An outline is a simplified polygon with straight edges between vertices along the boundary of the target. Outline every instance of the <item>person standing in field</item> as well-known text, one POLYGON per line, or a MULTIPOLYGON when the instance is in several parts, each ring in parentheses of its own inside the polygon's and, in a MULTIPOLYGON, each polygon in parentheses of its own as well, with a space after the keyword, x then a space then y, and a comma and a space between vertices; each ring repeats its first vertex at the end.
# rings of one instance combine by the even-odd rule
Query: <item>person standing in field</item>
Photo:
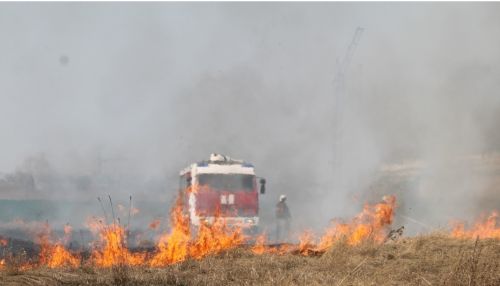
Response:
POLYGON ((276 239, 278 242, 281 241, 289 236, 291 215, 288 207, 286 203, 286 197, 283 193, 279 198, 279 201, 276 206, 276 239))

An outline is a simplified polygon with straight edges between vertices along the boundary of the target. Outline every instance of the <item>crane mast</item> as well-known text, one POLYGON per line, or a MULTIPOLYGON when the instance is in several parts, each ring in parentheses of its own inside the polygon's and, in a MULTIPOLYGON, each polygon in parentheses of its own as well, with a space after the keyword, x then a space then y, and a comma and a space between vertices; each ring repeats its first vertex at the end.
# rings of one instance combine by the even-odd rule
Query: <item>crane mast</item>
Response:
POLYGON ((357 46, 361 38, 364 29, 360 27, 357 27, 353 37, 349 45, 346 53, 342 61, 339 63, 334 80, 335 89, 334 102, 335 113, 334 128, 333 172, 334 184, 339 188, 344 188, 343 177, 343 155, 342 157, 343 152, 342 148, 343 142, 343 124, 344 118, 343 114, 345 106, 346 95, 345 80, 350 64, 357 46))

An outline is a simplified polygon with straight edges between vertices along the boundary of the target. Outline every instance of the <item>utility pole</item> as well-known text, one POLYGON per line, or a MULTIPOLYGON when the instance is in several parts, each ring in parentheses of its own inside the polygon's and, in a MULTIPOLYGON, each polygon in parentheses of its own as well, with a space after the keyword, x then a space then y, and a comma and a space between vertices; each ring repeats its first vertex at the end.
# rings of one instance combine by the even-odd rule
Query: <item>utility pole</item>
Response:
POLYGON ((334 185, 338 188, 344 188, 343 171, 343 142, 344 112, 346 97, 345 81, 351 61, 364 29, 360 27, 357 27, 353 37, 349 45, 346 53, 342 61, 339 63, 334 80, 335 91, 334 98, 334 111, 335 109, 334 117, 334 137, 333 160, 333 171, 334 185))

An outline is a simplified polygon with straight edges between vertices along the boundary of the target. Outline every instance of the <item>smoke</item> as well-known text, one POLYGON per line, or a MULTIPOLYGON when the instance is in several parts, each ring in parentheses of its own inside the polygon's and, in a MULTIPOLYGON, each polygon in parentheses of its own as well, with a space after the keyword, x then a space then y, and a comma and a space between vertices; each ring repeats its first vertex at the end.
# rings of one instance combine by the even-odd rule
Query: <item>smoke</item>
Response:
MULTIPOLYGON (((427 165, 408 184, 408 191, 400 195, 402 212, 435 225, 453 215, 469 215, 485 208, 485 193, 495 193, 490 176, 472 176, 466 163, 454 164, 456 158, 499 151, 500 137, 496 132, 500 102, 499 91, 500 6, 495 3, 100 3, 1 3, 0 31, 4 38, 0 51, 0 127, 2 131, 0 171, 4 174, 0 183, 0 197, 5 198, 39 198, 87 200, 109 193, 124 200, 131 194, 139 200, 168 202, 176 192, 178 171, 190 163, 206 159, 211 151, 254 162, 258 175, 268 179, 268 194, 261 196, 263 217, 271 218, 279 194, 287 194, 295 225, 300 228, 324 225, 330 218, 354 214, 365 199, 380 199, 370 193, 377 185, 377 173, 382 164, 419 160, 427 165), (343 103, 342 138, 335 138, 334 79, 338 61, 342 61, 357 25, 366 28, 346 76, 346 97, 343 103), (336 140, 342 140, 341 188, 333 171, 337 158, 333 151, 336 140), (463 213, 455 209, 466 204, 463 213)), ((395 192, 393 184, 383 189, 383 193, 395 192)))

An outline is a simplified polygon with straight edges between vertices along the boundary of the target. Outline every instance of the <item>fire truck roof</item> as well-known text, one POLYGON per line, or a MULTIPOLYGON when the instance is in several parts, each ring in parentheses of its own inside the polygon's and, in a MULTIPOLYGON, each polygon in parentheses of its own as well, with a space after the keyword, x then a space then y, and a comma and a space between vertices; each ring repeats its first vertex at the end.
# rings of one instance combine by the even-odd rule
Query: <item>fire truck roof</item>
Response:
POLYGON ((180 174, 181 176, 189 172, 204 173, 223 173, 227 174, 231 173, 240 174, 254 174, 254 167, 252 164, 239 160, 233 159, 228 156, 212 153, 208 161, 202 161, 191 165, 181 171, 180 174))

